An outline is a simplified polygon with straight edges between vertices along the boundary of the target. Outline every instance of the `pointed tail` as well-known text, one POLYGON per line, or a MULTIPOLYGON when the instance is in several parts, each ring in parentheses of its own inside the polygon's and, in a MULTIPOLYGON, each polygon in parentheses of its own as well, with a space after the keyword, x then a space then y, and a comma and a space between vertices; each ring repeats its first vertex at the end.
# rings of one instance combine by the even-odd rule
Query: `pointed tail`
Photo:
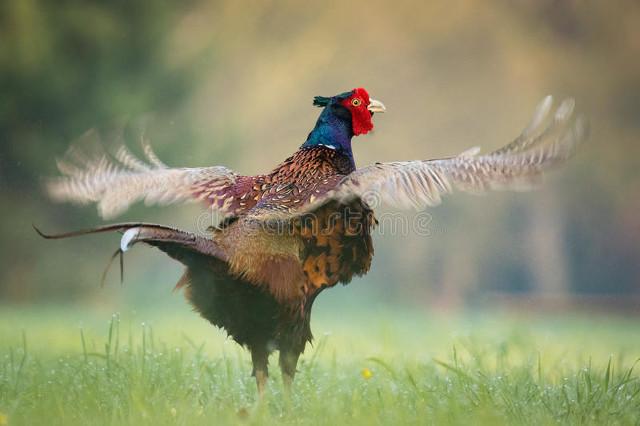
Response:
POLYGON ((33 225, 34 230, 42 237, 46 239, 61 239, 85 235, 110 232, 119 232, 123 234, 121 239, 120 246, 112 256, 102 276, 101 286, 104 282, 107 271, 117 256, 120 256, 121 282, 123 278, 123 254, 139 241, 156 247, 185 265, 190 266, 205 259, 227 262, 227 256, 215 243, 212 239, 179 229, 157 224, 143 223, 118 223, 89 229, 57 234, 46 234, 33 225))

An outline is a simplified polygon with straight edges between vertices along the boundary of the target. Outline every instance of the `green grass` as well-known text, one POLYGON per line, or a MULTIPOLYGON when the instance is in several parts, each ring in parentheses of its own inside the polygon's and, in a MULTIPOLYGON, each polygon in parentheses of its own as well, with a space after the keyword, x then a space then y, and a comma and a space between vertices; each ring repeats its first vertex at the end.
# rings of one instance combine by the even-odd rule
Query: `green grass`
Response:
POLYGON ((317 342, 304 353, 291 397, 285 397, 276 361, 272 359, 270 385, 262 402, 257 397, 248 355, 233 342, 185 309, 116 315, 75 308, 1 308, 0 317, 0 425, 115 424, 191 425, 196 424, 535 424, 640 424, 640 383, 634 366, 640 354, 640 320, 591 317, 541 318, 479 313, 457 316, 399 312, 372 307, 370 311, 342 313, 320 309, 313 324, 317 342), (373 374, 365 379, 364 368, 373 374))

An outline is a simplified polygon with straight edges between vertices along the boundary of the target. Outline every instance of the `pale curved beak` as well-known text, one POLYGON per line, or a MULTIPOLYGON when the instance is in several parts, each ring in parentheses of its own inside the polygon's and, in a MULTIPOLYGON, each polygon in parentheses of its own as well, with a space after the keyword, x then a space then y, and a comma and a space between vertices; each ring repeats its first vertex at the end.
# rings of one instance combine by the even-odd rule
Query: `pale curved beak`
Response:
POLYGON ((383 103, 379 101, 374 99, 370 99, 370 102, 367 108, 370 112, 375 113, 383 113, 387 110, 386 109, 383 103))

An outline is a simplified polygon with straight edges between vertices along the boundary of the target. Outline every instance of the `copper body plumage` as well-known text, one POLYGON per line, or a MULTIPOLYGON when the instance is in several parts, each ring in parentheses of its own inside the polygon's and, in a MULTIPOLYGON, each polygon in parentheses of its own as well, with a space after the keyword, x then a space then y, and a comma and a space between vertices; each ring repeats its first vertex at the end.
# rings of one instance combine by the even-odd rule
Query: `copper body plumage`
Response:
POLYGON ((346 284, 369 271, 374 251, 371 235, 376 223, 370 197, 394 207, 426 207, 439 203, 442 195, 458 190, 472 192, 500 189, 522 190, 532 187, 544 172, 568 160, 586 133, 583 119, 572 119, 573 101, 567 100, 551 115, 551 97, 544 98, 529 125, 511 144, 488 154, 479 155, 476 148, 446 159, 380 163, 357 169, 351 148, 351 137, 368 132, 373 127, 372 116, 386 109, 381 102, 371 99, 365 89, 356 89, 331 97, 315 97, 314 105, 324 108, 314 128, 300 149, 270 172, 256 176, 243 176, 223 166, 199 168, 170 168, 160 161, 147 145, 142 146, 147 160, 142 162, 123 147, 110 154, 88 156, 74 148, 57 164, 63 176, 49 180, 47 190, 54 200, 96 204, 102 217, 111 218, 126 210, 133 203, 142 199, 149 204, 199 201, 224 216, 219 225, 202 232, 190 232, 148 223, 122 223, 74 233, 42 236, 49 238, 61 238, 89 233, 120 231, 124 234, 117 254, 121 255, 139 241, 156 247, 185 266, 185 272, 176 287, 184 290, 186 298, 205 319, 227 331, 237 342, 250 350, 259 392, 263 392, 267 377, 268 355, 275 350, 279 351, 279 362, 285 384, 290 385, 295 374, 298 358, 312 338, 310 327, 311 306, 320 292, 339 283, 346 284))

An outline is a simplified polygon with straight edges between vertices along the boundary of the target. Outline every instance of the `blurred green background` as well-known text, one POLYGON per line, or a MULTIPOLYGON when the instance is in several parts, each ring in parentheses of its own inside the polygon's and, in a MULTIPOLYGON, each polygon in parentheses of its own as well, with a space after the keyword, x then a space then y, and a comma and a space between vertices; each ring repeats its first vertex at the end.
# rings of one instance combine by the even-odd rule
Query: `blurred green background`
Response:
MULTIPOLYGON (((313 95, 332 95, 361 85, 387 105, 387 114, 375 117, 376 131, 353 141, 357 163, 449 156, 477 144, 490 151, 518 135, 543 95, 575 96, 578 110, 589 118, 592 136, 575 159, 532 194, 495 193, 482 197, 455 195, 433 210, 429 235, 377 235, 375 261, 369 276, 323 294, 318 302, 327 310, 382 300, 388 305, 451 309, 497 305, 545 311, 575 309, 640 313, 640 170, 640 6, 637 2, 517 1, 384 2, 167 1, 129 2, 6 0, 0 3, 0 260, 0 301, 5 304, 80 303, 110 312, 123 304, 185 304, 168 291, 181 275, 181 267, 155 251, 138 248, 125 258, 125 288, 115 285, 99 289, 100 274, 117 243, 117 236, 99 236, 67 241, 44 241, 35 236, 31 222, 52 233, 101 224, 94 208, 52 204, 42 191, 42 179, 56 174, 55 160, 88 129, 97 128, 107 142, 117 128, 134 149, 142 132, 149 136, 160 158, 172 166, 226 165, 246 175, 268 171, 302 144, 320 111, 310 105, 313 95)), ((149 209, 138 206, 119 219, 158 222, 195 229, 201 205, 149 209)), ((107 282, 118 283, 114 270, 107 282)))

